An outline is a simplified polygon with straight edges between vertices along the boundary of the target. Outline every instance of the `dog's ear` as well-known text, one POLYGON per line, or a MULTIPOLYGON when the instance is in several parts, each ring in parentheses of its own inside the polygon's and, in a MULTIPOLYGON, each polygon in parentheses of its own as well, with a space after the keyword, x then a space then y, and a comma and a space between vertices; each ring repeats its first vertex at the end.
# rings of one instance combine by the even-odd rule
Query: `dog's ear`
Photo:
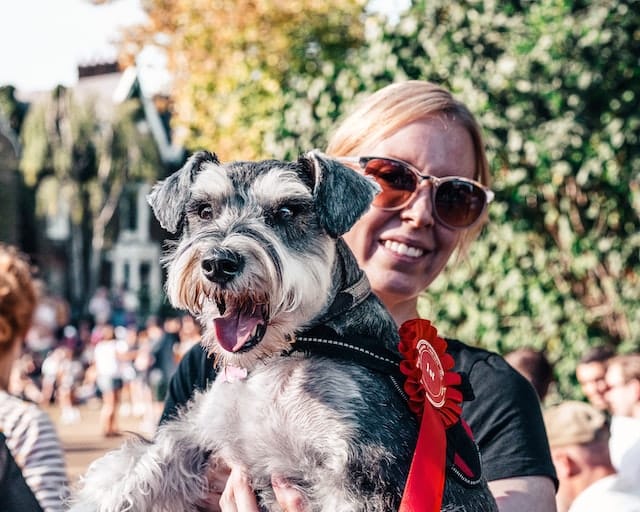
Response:
POLYGON ((368 209, 373 199, 380 191, 379 186, 371 179, 317 151, 311 151, 300 157, 299 161, 311 174, 311 180, 316 208, 321 224, 330 236, 336 238, 347 232, 368 209))
POLYGON ((200 151, 191 156, 183 167, 164 180, 157 183, 148 195, 147 200, 160 224, 164 229, 173 234, 181 230, 184 217, 184 210, 190 195, 190 188, 197 175, 200 171, 203 163, 208 162, 216 164, 220 163, 215 153, 200 151))

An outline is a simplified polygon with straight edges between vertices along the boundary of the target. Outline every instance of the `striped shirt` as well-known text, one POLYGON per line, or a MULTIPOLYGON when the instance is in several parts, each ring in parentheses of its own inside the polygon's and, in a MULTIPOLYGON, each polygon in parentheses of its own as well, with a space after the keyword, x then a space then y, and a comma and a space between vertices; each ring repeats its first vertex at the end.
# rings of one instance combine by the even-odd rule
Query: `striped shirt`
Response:
POLYGON ((0 390, 0 429, 6 437, 6 443, 27 484, 34 494, 44 512, 61 512, 66 510, 64 501, 68 497, 69 487, 62 447, 53 424, 48 415, 36 405, 18 398, 0 390))

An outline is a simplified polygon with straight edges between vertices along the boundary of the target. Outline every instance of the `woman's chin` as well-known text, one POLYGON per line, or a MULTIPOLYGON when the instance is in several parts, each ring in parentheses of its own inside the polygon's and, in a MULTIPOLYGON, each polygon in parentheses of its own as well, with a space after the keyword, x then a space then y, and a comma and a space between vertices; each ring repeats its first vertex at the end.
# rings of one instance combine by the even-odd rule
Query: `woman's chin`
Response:
MULTIPOLYGON (((373 291, 385 304, 388 307, 397 302, 406 302, 416 300, 424 290, 428 284, 423 275, 419 277, 395 271, 384 271, 373 277, 369 277, 373 291)), ((367 275, 372 276, 372 274, 367 275)))

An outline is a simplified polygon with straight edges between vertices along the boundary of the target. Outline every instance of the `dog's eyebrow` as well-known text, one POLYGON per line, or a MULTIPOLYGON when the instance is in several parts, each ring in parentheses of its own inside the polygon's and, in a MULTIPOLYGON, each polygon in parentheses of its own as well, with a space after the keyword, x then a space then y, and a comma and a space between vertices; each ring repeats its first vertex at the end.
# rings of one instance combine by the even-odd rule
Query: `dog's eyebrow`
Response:
POLYGON ((282 199, 293 198, 312 199, 312 193, 309 189, 300 179, 297 173, 292 170, 275 167, 270 170, 259 175, 255 180, 251 188, 255 197, 266 202, 273 202, 282 199))
POLYGON ((192 188, 192 195, 202 199, 213 196, 228 196, 234 193, 234 187, 231 179, 226 173, 223 168, 214 164, 205 164, 201 173, 198 175, 192 188))

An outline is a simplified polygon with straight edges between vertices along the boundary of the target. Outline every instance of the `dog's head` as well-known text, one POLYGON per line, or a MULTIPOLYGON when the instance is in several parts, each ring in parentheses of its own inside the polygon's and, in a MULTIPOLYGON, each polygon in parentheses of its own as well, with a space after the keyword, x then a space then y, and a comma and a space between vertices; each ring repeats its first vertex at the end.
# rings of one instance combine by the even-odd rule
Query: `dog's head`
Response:
POLYGON ((316 152, 307 153, 295 162, 275 161, 220 163, 215 154, 200 152, 191 157, 184 167, 154 187, 148 199, 161 225, 179 238, 164 259, 168 268, 167 293, 174 306, 186 309, 198 316, 203 326, 203 344, 225 362, 249 368, 258 359, 287 349, 295 331, 307 324, 327 307, 330 296, 336 239, 350 228, 369 206, 378 189, 375 183, 354 171, 316 152))

